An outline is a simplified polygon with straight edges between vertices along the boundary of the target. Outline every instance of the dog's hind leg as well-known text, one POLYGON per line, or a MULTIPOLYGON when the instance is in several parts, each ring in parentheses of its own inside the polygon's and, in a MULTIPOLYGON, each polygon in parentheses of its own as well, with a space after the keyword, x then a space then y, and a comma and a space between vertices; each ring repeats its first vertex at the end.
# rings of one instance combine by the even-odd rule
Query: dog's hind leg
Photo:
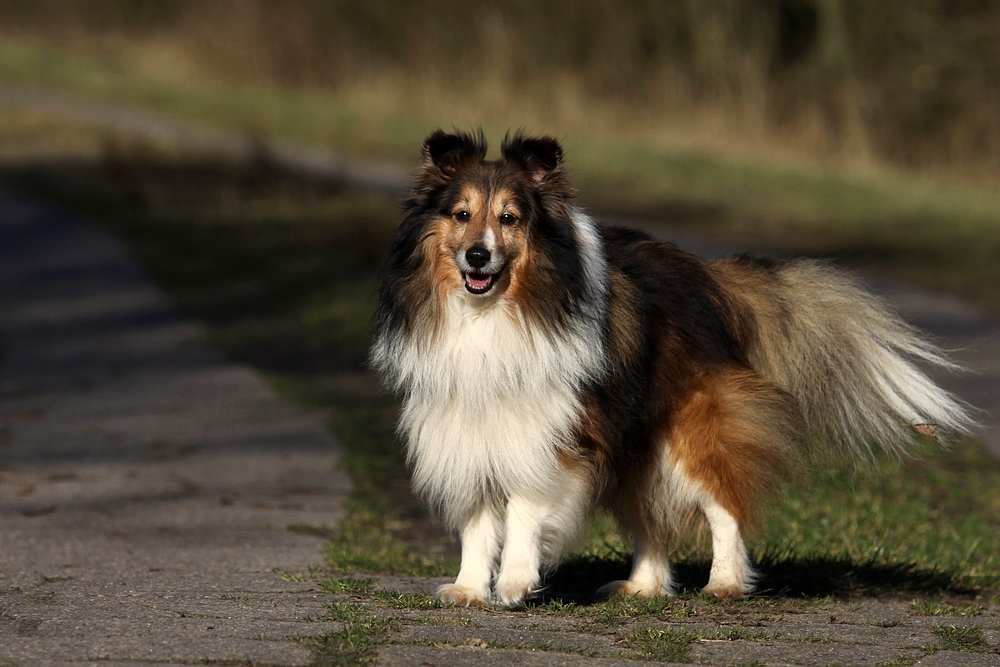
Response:
POLYGON ((707 519, 712 532, 713 560, 709 583, 704 592, 721 598, 739 598, 753 590, 754 576, 741 533, 750 522, 756 503, 793 459, 802 430, 798 408, 791 397, 747 369, 732 368, 699 378, 677 412, 669 440, 670 456, 679 477, 694 491, 691 498, 707 519))
POLYGON ((634 539, 634 551, 632 571, 628 580, 613 581, 601 587, 597 592, 597 596, 604 597, 619 593, 645 598, 661 595, 674 595, 671 567, 666 547, 657 544, 644 535, 637 533, 634 539))
POLYGON ((491 581, 500 547, 503 524, 503 518, 495 507, 485 504, 476 509, 461 528, 460 535, 462 552, 461 567, 455 583, 442 586, 438 590, 438 596, 444 602, 466 607, 486 604, 489 598, 491 581))
POLYGON ((703 589, 705 593, 722 599, 738 599, 751 592, 757 575, 751 566, 749 556, 740 532, 739 524, 733 516, 713 498, 708 498, 702 504, 702 509, 708 521, 712 535, 713 557, 708 585, 703 589))

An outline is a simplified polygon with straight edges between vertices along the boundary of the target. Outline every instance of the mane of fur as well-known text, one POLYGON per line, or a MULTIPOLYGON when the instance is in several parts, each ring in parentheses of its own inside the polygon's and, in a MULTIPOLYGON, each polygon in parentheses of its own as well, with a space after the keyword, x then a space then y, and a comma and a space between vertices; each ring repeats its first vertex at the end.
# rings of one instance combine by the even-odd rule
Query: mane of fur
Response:
POLYGON ((581 388, 602 378, 607 370, 604 327, 608 295, 607 272, 597 225, 589 217, 567 206, 539 205, 532 226, 535 275, 528 280, 547 287, 537 298, 529 291, 519 300, 502 297, 493 307, 483 308, 460 291, 451 293, 441 303, 434 300, 433 272, 423 270, 429 259, 420 255, 422 232, 437 211, 433 194, 448 186, 429 177, 418 178, 400 234, 387 262, 372 354, 372 363, 405 398, 399 429, 406 434, 415 490, 430 501, 450 526, 457 527, 471 507, 514 493, 549 487, 558 465, 557 449, 571 448, 581 415, 581 388), (567 264, 545 256, 551 247, 565 253, 567 245, 576 261, 567 264))

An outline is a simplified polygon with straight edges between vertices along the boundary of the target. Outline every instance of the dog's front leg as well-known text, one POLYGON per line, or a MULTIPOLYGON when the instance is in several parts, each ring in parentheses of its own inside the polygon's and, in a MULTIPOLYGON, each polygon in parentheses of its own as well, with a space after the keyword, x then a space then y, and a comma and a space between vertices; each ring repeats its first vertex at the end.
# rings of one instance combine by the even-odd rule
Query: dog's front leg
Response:
POLYGON ((496 584, 496 595, 498 602, 505 606, 512 607, 521 604, 525 598, 535 591, 540 583, 541 557, 541 542, 543 523, 551 508, 535 500, 531 500, 523 496, 512 496, 507 507, 505 534, 500 569, 496 584))
POLYGON ((510 607, 519 605, 539 588, 542 569, 556 564, 561 556, 577 539, 585 523, 588 512, 592 505, 591 479, 578 470, 569 469, 554 478, 553 483, 541 492, 529 494, 512 494, 508 500, 501 563, 495 586, 495 597, 500 604, 510 607))
POLYGON ((503 519, 495 507, 485 504, 475 509, 469 516, 460 531, 462 555, 460 572, 454 584, 447 584, 438 589, 438 596, 443 602, 463 606, 484 605, 488 601, 492 576, 498 553, 503 526, 503 519))

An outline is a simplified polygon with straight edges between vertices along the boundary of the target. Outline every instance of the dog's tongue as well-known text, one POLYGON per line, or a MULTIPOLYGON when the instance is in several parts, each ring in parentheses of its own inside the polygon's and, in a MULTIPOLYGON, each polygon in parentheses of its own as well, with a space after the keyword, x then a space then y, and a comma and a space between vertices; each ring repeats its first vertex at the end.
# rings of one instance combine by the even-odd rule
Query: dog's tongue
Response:
POLYGON ((467 277, 467 281, 470 287, 477 290, 484 289, 490 284, 490 276, 484 276, 481 277, 470 274, 467 277))

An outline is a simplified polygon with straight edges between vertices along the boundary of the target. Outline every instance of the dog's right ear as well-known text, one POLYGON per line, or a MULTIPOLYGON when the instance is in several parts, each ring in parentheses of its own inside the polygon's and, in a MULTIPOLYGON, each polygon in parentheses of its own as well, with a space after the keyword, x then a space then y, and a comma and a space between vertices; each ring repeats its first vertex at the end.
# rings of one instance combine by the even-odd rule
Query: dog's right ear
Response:
POLYGON ((439 129, 430 135, 424 142, 422 150, 425 174, 436 172, 437 176, 449 179, 466 163, 485 159, 487 148, 486 140, 481 130, 477 131, 475 135, 459 132, 449 134, 439 129))

